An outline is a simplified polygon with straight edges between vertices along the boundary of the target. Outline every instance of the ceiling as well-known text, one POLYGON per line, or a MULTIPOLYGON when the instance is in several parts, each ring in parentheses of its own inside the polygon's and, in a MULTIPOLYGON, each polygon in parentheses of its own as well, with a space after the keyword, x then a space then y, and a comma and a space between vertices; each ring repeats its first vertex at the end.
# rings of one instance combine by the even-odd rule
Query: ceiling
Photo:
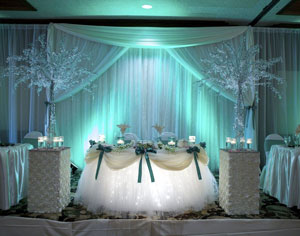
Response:
POLYGON ((200 26, 203 23, 215 25, 242 25, 269 26, 275 26, 300 27, 300 0, 26 0, 0 0, 0 22, 5 23, 35 23, 58 22, 104 24, 113 20, 119 24, 126 21, 132 24, 139 22, 155 21, 159 24, 163 24, 165 21, 182 22, 190 22, 192 27, 197 21, 200 26), (140 6, 144 4, 148 4, 152 5, 152 9, 144 9, 140 6))

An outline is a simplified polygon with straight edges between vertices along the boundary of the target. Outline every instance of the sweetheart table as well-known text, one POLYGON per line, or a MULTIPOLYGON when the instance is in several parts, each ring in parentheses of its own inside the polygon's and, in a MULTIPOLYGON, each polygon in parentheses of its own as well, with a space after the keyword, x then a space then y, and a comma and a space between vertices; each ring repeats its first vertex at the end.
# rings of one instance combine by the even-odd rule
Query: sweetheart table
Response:
POLYGON ((194 153, 187 153, 186 148, 180 148, 173 152, 162 150, 157 150, 157 153, 148 152, 149 162, 145 154, 137 155, 134 148, 130 148, 120 151, 104 152, 102 161, 96 178, 96 174, 100 151, 96 149, 98 145, 94 145, 87 153, 85 158, 86 164, 81 176, 75 197, 75 203, 81 204, 87 207, 88 210, 94 212, 104 212, 112 214, 117 214, 127 212, 136 213, 141 212, 149 215, 166 212, 181 213, 187 210, 200 210, 208 204, 216 200, 218 195, 218 188, 214 177, 207 166, 209 160, 204 149, 199 147, 200 151, 195 159, 194 153))

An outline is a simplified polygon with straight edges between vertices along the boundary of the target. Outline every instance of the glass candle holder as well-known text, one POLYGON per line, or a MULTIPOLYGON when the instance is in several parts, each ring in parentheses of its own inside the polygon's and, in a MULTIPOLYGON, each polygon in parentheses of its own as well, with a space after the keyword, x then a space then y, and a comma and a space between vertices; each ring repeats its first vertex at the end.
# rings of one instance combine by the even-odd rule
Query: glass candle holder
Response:
POLYGON ((230 149, 231 147, 231 139, 232 138, 228 137, 226 139, 226 149, 230 149))
POLYGON ((53 139, 53 138, 45 136, 44 135, 45 148, 50 149, 53 147, 53 141, 52 143, 53 139))
POLYGON ((44 148, 45 146, 45 141, 43 135, 42 137, 38 137, 38 149, 44 148))
POLYGON ((171 146, 173 146, 174 147, 176 143, 175 140, 175 138, 173 137, 169 137, 168 145, 171 146))
POLYGON ((196 136, 189 136, 189 143, 190 145, 194 145, 196 141, 196 136))
POLYGON ((59 148, 60 137, 53 137, 53 148, 59 148))
POLYGON ((105 135, 99 135, 99 142, 101 143, 105 143, 105 137, 106 139, 105 135))
POLYGON ((63 147, 64 145, 64 136, 59 136, 59 142, 58 143, 59 147, 63 147))
POLYGON ((237 143, 235 138, 232 138, 231 141, 231 148, 234 149, 236 148, 236 145, 237 143))
POLYGON ((239 149, 243 149, 244 147, 245 141, 245 137, 241 137, 239 141, 239 149))
POLYGON ((250 139, 249 137, 247 140, 247 149, 251 149, 252 141, 251 137, 250 139))
POLYGON ((118 147, 119 146, 124 145, 125 141, 124 143, 124 137, 118 137, 117 142, 118 147))

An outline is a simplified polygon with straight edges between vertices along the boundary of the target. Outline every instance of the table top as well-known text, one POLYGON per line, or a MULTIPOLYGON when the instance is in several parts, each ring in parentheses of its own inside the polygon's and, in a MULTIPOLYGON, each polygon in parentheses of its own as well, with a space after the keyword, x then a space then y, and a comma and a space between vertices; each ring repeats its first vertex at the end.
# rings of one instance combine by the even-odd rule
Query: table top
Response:
POLYGON ((0 153, 3 152, 11 150, 15 150, 21 148, 26 148, 31 149, 34 147, 30 144, 24 144, 18 143, 13 146, 1 146, 0 149, 0 153))
POLYGON ((258 151, 251 149, 219 149, 225 152, 234 153, 259 153, 258 151))
POLYGON ((272 145, 271 150, 274 149, 274 150, 276 149, 282 151, 291 152, 295 155, 300 155, 300 147, 290 147, 283 145, 272 145))
POLYGON ((31 149, 30 152, 59 152, 65 150, 70 149, 70 147, 60 147, 58 148, 50 148, 52 149, 48 148, 50 149, 44 148, 39 148, 31 149))

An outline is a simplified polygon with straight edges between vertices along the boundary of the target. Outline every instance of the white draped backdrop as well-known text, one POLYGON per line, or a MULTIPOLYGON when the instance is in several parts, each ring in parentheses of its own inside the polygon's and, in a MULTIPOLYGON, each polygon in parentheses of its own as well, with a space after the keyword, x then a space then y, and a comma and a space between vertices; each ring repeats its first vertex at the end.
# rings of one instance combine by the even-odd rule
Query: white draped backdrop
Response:
POLYGON ((35 89, 33 88, 28 89, 26 85, 25 85, 14 90, 14 78, 12 75, 8 80, 3 78, 3 69, 7 66, 6 62, 7 56, 17 55, 21 55, 22 51, 37 40, 40 35, 47 33, 47 25, 0 25, 0 105, 0 139, 4 142, 20 142, 21 140, 28 131, 37 130, 44 131, 45 115, 46 108, 44 104, 46 94, 42 93, 38 96, 35 89))
MULTIPOLYGON (((50 26, 48 41, 54 50, 62 38, 68 47, 76 46, 90 56, 95 74, 92 78, 87 78, 87 83, 91 81, 92 94, 80 89, 86 84, 65 93, 57 95, 57 132, 65 137, 65 144, 72 147, 72 161, 80 167, 84 167, 84 153, 88 146, 88 140, 97 138, 98 133, 104 133, 110 143, 119 134, 116 124, 127 123, 132 127, 127 131, 135 133, 142 139, 152 139, 157 137, 157 133, 151 126, 157 123, 166 126, 165 131, 175 132, 179 138, 186 138, 190 135, 197 135, 197 141, 206 141, 208 154, 211 158, 210 167, 212 171, 218 172, 218 156, 219 148, 224 146, 225 136, 232 136, 233 106, 234 97, 219 88, 210 88, 210 85, 199 88, 196 81, 201 78, 199 59, 207 57, 209 52, 214 50, 215 43, 229 39, 234 45, 238 45, 240 36, 252 32, 247 27, 223 28, 216 34, 217 30, 212 28, 205 31, 207 37, 199 36, 200 29, 186 29, 172 38, 172 30, 168 30, 157 40, 150 40, 149 31, 120 28, 118 32, 115 27, 113 32, 100 30, 102 38, 94 37, 100 34, 91 27, 85 27, 55 24, 50 26), (185 41, 188 32, 193 36, 191 40, 185 41), (129 32, 136 37, 129 38, 129 32)), ((300 114, 299 49, 300 31, 292 30, 253 28, 254 43, 259 43, 262 48, 260 58, 282 56, 284 64, 274 69, 287 79, 287 87, 280 88, 286 95, 279 101, 273 98, 271 94, 263 89, 259 91, 261 99, 259 106, 255 111, 256 119, 255 127, 258 132, 258 147, 262 152, 264 136, 276 131, 282 134, 293 133, 297 123, 300 123, 300 114)), ((45 116, 45 92, 38 97, 33 89, 21 88, 13 91, 13 75, 0 86, 0 137, 2 141, 18 142, 27 131, 38 130, 43 131, 45 116)), ((5 66, 5 60, 8 55, 18 54, 41 34, 46 32, 47 26, 31 25, 0 25, 0 64, 2 71, 5 66)), ((151 33, 162 35, 160 27, 151 33)))

